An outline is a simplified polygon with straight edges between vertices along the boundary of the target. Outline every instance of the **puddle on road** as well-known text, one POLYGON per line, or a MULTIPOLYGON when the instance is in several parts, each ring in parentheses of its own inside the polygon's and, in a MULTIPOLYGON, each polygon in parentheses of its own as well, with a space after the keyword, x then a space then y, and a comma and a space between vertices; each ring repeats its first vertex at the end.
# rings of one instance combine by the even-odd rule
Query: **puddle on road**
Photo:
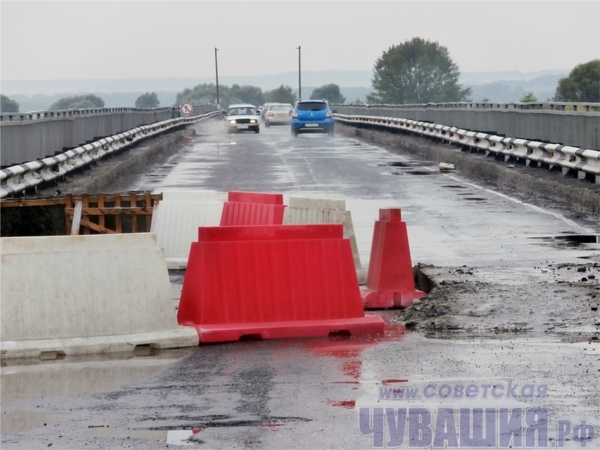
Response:
MULTIPOLYGON (((572 234, 570 235, 547 236, 537 237, 533 237, 527 238, 535 241, 539 241, 538 243, 542 245, 550 245, 558 247, 578 248, 586 244, 596 244, 600 243, 600 235, 594 235, 572 234)), ((600 246, 591 245, 586 247, 600 249, 600 246)))
POLYGON ((585 259, 593 261, 599 261, 600 263, 600 254, 592 254, 594 255, 590 255, 579 257, 581 259, 585 259))
POLYGON ((181 349, 160 350, 154 354, 136 356, 133 352, 104 355, 68 356, 60 360, 44 361, 35 358, 8 360, 2 360, 1 382, 2 401, 4 405, 17 399, 63 397, 106 392, 151 376, 188 355, 196 348, 183 348, 181 349))
POLYGON ((375 311, 366 311, 366 315, 379 315, 384 319, 385 325, 383 334, 344 335, 340 334, 332 335, 326 338, 307 338, 304 346, 305 350, 318 354, 344 358, 353 352, 358 353, 363 350, 371 348, 383 342, 399 341, 406 337, 408 332, 405 326, 400 323, 391 323, 390 321, 397 316, 399 310, 379 310, 375 311))
MULTIPOLYGON (((358 382, 362 377, 363 365, 361 353, 365 350, 371 349, 384 342, 399 341, 405 337, 408 332, 403 324, 390 322, 397 314, 397 310, 384 310, 380 311, 368 311, 367 313, 380 315, 385 321, 384 334, 345 335, 341 336, 339 335, 322 338, 307 339, 304 344, 304 350, 322 357, 333 357, 340 360, 340 370, 343 375, 358 382)), ((337 381, 333 383, 351 384, 351 381, 337 381)))
POLYGON ((439 172, 423 170, 405 170, 407 171, 397 172, 392 172, 392 175, 426 175, 439 174, 439 172))
POLYGON ((138 438, 162 442, 168 444, 182 446, 186 446, 200 444, 201 442, 196 440, 190 441, 191 437, 196 435, 202 431, 201 429, 183 430, 146 430, 124 429, 113 429, 101 427, 102 428, 91 428, 81 433, 86 436, 103 437, 117 437, 138 438))
POLYGON ((396 167, 406 168, 419 167, 433 166, 433 163, 425 161, 397 161, 393 162, 389 162, 386 164, 387 166, 396 167))

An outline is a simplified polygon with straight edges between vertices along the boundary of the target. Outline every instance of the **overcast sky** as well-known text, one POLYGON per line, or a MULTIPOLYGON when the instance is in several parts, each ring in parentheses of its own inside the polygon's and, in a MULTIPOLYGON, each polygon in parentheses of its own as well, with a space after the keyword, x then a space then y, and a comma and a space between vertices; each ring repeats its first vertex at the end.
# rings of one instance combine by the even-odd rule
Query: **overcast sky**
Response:
POLYGON ((418 1, 317 1, 284 1, 270 2, 248 1, 99 1, 11 1, 1 0, 1 78, 9 80, 183 77, 215 76, 214 48, 218 48, 219 76, 266 75, 298 70, 298 46, 302 46, 302 70, 329 70, 336 69, 371 70, 377 58, 390 47, 415 37, 436 41, 448 48, 452 59, 463 72, 517 70, 525 72, 560 69, 570 70, 576 65, 600 57, 600 1, 418 1))

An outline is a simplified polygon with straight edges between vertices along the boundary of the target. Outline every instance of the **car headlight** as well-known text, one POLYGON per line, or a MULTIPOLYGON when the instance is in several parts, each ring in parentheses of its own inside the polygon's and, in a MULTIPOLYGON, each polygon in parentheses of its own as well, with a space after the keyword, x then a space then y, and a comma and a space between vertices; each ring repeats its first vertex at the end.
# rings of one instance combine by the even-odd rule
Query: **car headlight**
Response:
POLYGON ((251 118, 250 123, 256 123, 258 122, 254 119, 252 119, 251 118))
POLYGON ((236 122, 236 121, 234 118, 233 120, 229 120, 229 124, 235 124, 236 122))

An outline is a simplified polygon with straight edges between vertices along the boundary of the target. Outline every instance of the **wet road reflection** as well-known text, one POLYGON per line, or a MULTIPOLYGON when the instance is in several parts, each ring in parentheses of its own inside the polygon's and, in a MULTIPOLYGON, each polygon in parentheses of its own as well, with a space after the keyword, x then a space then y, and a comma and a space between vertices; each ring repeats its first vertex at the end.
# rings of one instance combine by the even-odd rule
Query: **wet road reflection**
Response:
MULTIPOLYGON (((70 356, 58 361, 41 361, 37 359, 3 360, 1 370, 1 398, 3 406, 19 400, 79 396, 111 391, 125 385, 139 381, 157 373, 191 353, 193 348, 161 350, 152 356, 137 357, 130 353, 122 354, 70 356)), ((55 423, 61 416, 39 412, 16 411, 2 416, 1 427, 2 433, 12 433, 25 431, 55 423)))
MULTIPOLYGON (((502 405, 526 404, 550 407, 555 418, 599 417, 597 378, 600 353, 598 343, 568 344, 555 337, 544 339, 507 335, 486 339, 428 339, 393 322, 395 311, 376 311, 387 322, 384 335, 253 341, 208 345, 194 349, 160 353, 156 356, 17 363, 2 367, 2 448, 87 448, 127 447, 151 449, 174 445, 202 445, 208 448, 369 448, 372 437, 360 435, 356 414, 360 407, 381 407, 380 388, 422 388, 427 384, 523 381, 549 384, 549 398, 506 401, 502 405)), ((598 233, 551 208, 542 209, 472 183, 458 173, 442 174, 433 165, 346 137, 302 136, 294 140, 286 127, 272 127, 256 135, 225 136, 221 127, 196 138, 164 166, 156 168, 132 185, 130 190, 153 190, 163 188, 209 189, 218 191, 222 201, 229 190, 280 192, 287 196, 344 199, 352 215, 361 261, 367 267, 374 223, 381 208, 399 207, 408 226, 412 261, 439 266, 470 267, 473 282, 490 280, 508 285, 552 280, 550 264, 571 263, 600 254, 598 240, 572 236, 592 236, 598 233)), ((174 304, 179 296, 182 273, 178 273, 173 285, 174 304)), ((439 398, 417 402, 423 407, 434 407, 444 403, 439 398)))

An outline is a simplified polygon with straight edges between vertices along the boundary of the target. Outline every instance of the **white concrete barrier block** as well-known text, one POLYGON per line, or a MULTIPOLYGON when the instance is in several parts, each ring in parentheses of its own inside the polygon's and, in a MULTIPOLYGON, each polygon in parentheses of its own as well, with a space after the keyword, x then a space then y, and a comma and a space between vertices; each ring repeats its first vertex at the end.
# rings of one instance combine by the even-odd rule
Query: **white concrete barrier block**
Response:
POLYGON ((0 306, 2 313, 0 319, 3 357, 27 357, 43 351, 59 351, 65 354, 73 354, 129 348, 132 342, 147 342, 157 347, 197 345, 197 339, 190 330, 179 327, 171 298, 171 289, 163 251, 157 244, 154 233, 134 233, 128 234, 31 237, 1 238, 0 245, 2 261, 0 306), (153 333, 164 333, 157 337, 149 336, 153 333))
POLYGON ((305 209, 328 210, 345 210, 345 200, 341 199, 319 199, 299 197, 289 197, 288 202, 288 207, 295 208, 305 209))
POLYGON ((366 272, 362 267, 360 260, 358 248, 352 220, 351 212, 345 210, 345 200, 315 199, 309 198, 289 197, 289 206, 285 209, 283 223, 286 224, 332 224, 336 223, 343 224, 345 238, 350 240, 355 266, 360 284, 366 284, 366 272))
POLYGON ((163 200, 154 208, 151 228, 151 232, 156 233, 158 245, 164 249, 168 269, 186 269, 191 243, 198 240, 198 227, 205 226, 219 226, 223 206, 223 202, 211 201, 183 201, 163 200))
POLYGON ((217 191, 211 190, 194 190, 162 189, 164 190, 158 189, 152 193, 158 194, 162 193, 163 201, 181 201, 204 202, 212 202, 217 201, 217 191))

